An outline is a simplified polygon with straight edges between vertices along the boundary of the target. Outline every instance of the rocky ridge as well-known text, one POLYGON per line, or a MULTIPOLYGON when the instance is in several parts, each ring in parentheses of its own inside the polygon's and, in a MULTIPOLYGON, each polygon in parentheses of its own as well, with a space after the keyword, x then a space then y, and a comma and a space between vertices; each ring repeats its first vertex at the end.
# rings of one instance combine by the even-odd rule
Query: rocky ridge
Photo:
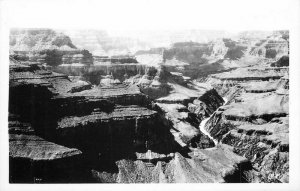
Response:
POLYGON ((14 58, 19 59, 23 61, 42 63, 48 66, 67 65, 85 66, 93 64, 93 58, 89 51, 79 49, 74 45, 69 37, 63 34, 50 29, 12 29, 10 32, 10 53, 14 58))
MULTIPOLYGON (((123 168, 128 170, 128 164, 138 164, 137 171, 145 165, 149 170, 142 172, 154 174, 153 167, 160 171, 165 169, 164 164, 168 166, 164 176, 158 181, 156 177, 145 182, 212 182, 237 181, 237 174, 246 171, 238 166, 248 162, 243 158, 239 157, 226 148, 218 148, 210 152, 203 150, 214 146, 210 139, 198 130, 199 118, 187 109, 187 100, 196 99, 198 94, 191 98, 168 102, 160 101, 156 104, 151 102, 152 98, 142 93, 136 85, 141 86, 142 83, 134 83, 115 85, 111 87, 103 86, 93 86, 88 83, 72 80, 68 76, 46 70, 40 64, 22 62, 11 58, 10 67, 10 92, 9 111, 11 116, 9 120, 10 148, 10 182, 121 182, 140 182, 140 179, 131 179, 129 174, 124 175, 123 168), (215 168, 213 164, 220 163, 221 159, 225 161, 220 166, 225 172, 219 176, 213 175, 211 170, 206 172, 206 176, 200 176, 205 170, 207 165, 214 169, 215 173, 219 173, 219 167, 215 168), (194 172, 193 178, 188 173, 181 177, 174 177, 178 170, 186 172, 194 165, 203 166, 194 172), (226 156, 210 161, 210 154, 226 156), (192 147, 194 156, 189 160, 192 147), (173 103, 176 109, 169 110, 173 105, 168 103, 173 103), (145 153, 153 153, 150 158, 145 153), (197 160, 198 155, 205 158, 197 160), (195 133, 189 134, 190 130, 195 133), (228 152, 232 153, 229 158, 228 152), (60 172, 59 177, 56 172, 60 172)), ((175 88, 181 84, 188 89, 187 81, 163 70, 155 72, 150 81, 156 80, 160 83, 172 82, 175 88)), ((208 90, 204 90, 200 94, 204 93, 208 90)))
POLYGON ((249 159, 253 165, 254 169, 247 175, 247 179, 252 182, 289 182, 289 135, 289 92, 288 67, 271 67, 266 63, 265 67, 259 66, 255 66, 243 68, 223 73, 211 75, 206 82, 211 84, 221 95, 229 100, 226 105, 219 108, 208 121, 205 127, 212 137, 218 140, 220 144, 224 144, 232 146, 234 152, 249 159))

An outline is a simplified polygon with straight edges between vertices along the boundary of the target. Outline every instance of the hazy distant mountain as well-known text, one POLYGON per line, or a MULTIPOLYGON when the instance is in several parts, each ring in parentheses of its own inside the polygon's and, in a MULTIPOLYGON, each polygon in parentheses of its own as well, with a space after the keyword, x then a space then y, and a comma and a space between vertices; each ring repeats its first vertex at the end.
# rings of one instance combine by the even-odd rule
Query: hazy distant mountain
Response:
POLYGON ((153 31, 116 31, 94 30, 63 30, 63 32, 71 38, 73 43, 79 48, 87 49, 95 55, 105 55, 126 54, 129 52, 133 54, 140 50, 146 50, 151 48, 164 47, 168 47, 172 44, 178 42, 188 42, 190 41, 202 43, 204 42, 206 43, 212 40, 219 38, 228 38, 234 35, 234 34, 224 31, 198 30, 186 30, 168 31, 164 30, 160 31, 159 30, 153 31))
POLYGON ((67 51, 72 51, 77 49, 72 42, 70 38, 62 33, 59 33, 51 29, 12 29, 10 32, 10 49, 16 51, 33 51, 52 50, 54 49, 58 50, 67 51))

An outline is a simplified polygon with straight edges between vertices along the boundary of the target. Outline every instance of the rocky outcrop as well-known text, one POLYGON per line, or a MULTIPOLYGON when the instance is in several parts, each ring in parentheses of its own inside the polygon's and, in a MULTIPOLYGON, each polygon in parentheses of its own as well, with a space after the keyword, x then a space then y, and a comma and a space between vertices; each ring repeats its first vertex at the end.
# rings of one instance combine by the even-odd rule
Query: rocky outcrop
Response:
POLYGON ((136 84, 140 87, 141 91, 157 102, 161 103, 178 104, 182 104, 186 106, 195 99, 201 95, 204 94, 207 89, 204 87, 199 87, 191 81, 191 79, 185 76, 180 73, 168 72, 166 66, 161 66, 157 68, 150 67, 146 70, 146 74, 142 76, 137 76, 127 81, 131 83, 136 84))
POLYGON ((230 145, 234 147, 234 152, 249 159, 252 163, 254 169, 247 178, 252 182, 289 182, 288 174, 289 168, 289 149, 288 132, 289 134, 288 125, 288 117, 282 118, 273 118, 272 122, 261 124, 257 124, 241 122, 238 123, 230 120, 219 119, 216 125, 211 129, 211 133, 214 137, 219 139, 221 143, 230 145))
MULTIPOLYGON (((159 113, 162 116, 163 122, 166 126, 170 127, 170 132, 173 136, 175 140, 181 147, 186 148, 191 147, 204 149, 205 148, 213 147, 214 145, 213 141, 199 130, 199 125, 206 115, 208 116, 212 113, 224 102, 215 90, 210 90, 203 87, 199 87, 195 84, 193 84, 189 78, 184 78, 184 76, 178 73, 171 73, 167 71, 165 66, 161 66, 157 68, 151 67, 147 68, 145 75, 131 80, 131 83, 136 84, 140 87, 141 91, 153 99, 156 103, 154 107, 159 113), (205 116, 195 115, 195 111, 192 112, 188 110, 188 106, 191 106, 191 104, 198 96, 200 100, 206 103, 206 112, 205 116)), ((201 107, 199 105, 194 107, 201 107)))
POLYGON ((137 105, 145 107, 149 107, 150 104, 151 106, 151 101, 146 95, 141 93, 140 89, 135 85, 117 84, 118 85, 110 86, 96 87, 92 89, 80 92, 77 92, 72 95, 78 98, 83 97, 85 97, 91 100, 100 100, 104 99, 112 103, 120 105, 137 105))
POLYGON ((74 86, 70 88, 72 89, 68 90, 68 93, 71 93, 80 92, 84 90, 87 90, 92 88, 92 85, 90 83, 83 81, 79 80, 75 82, 77 84, 74 86))
POLYGON ((205 77, 210 74, 222 72, 241 67, 256 65, 259 65, 259 63, 272 62, 276 61, 280 58, 289 54, 288 31, 280 31, 282 32, 277 32, 261 35, 257 35, 251 36, 243 34, 239 34, 236 38, 227 38, 217 39, 208 43, 187 42, 175 43, 171 48, 164 50, 164 64, 168 66, 168 70, 172 72, 181 72, 185 76, 191 77, 193 80, 201 77, 205 77))
POLYGON ((99 182, 135 183, 196 183, 203 182, 201 183, 232 182, 243 182, 245 177, 241 176, 249 167, 249 162, 242 157, 232 153, 229 149, 224 147, 225 148, 217 148, 209 150, 195 150, 189 153, 189 158, 184 157, 179 153, 174 154, 171 160, 167 161, 159 161, 155 164, 149 165, 149 163, 138 160, 137 161, 123 160, 118 161, 117 164, 119 170, 118 173, 107 173, 94 171, 94 175, 99 182))
POLYGON ((50 29, 12 29, 10 32, 10 44, 11 50, 16 51, 36 51, 52 49, 71 50, 77 49, 76 48, 72 43, 69 37, 61 33, 57 33, 54 31, 50 29))
POLYGON ((174 43, 171 49, 168 50, 168 49, 164 51, 163 56, 164 60, 171 59, 172 59, 174 56, 177 60, 182 61, 189 63, 192 63, 197 62, 197 63, 205 61, 204 55, 210 55, 212 51, 212 45, 210 44, 204 44, 193 42, 177 42, 179 43, 174 43))
MULTIPOLYGON (((114 162, 125 158, 136 160, 136 152, 145 153, 148 149, 160 156, 156 161, 165 161, 163 157, 175 152, 187 152, 175 140, 170 131, 171 126, 165 124, 163 115, 151 109, 150 101, 146 95, 142 94, 137 86, 121 84, 111 87, 92 87, 87 83, 69 79, 67 76, 45 70, 41 66, 34 64, 27 65, 12 61, 10 65, 10 93, 9 110, 11 114, 9 132, 11 136, 10 143, 10 152, 17 158, 22 155, 30 157, 34 160, 40 158, 44 160, 36 165, 26 165, 26 171, 31 172, 33 168, 45 169, 42 171, 38 171, 32 175, 27 173, 22 173, 20 166, 27 161, 11 159, 10 165, 12 169, 11 182, 65 182, 82 181, 87 182, 96 180, 91 175, 91 169, 100 169, 108 167, 111 171, 116 167, 114 162), (73 154, 83 156, 79 159, 74 159, 74 163, 64 158, 73 158, 73 154), (83 163, 77 167, 72 166, 77 160, 83 163), (55 171, 63 174, 57 178, 53 177, 55 171), (66 178, 72 171, 75 175, 70 179, 66 178), (19 142, 23 144, 25 149, 19 146, 19 142), (20 118, 13 117, 16 113, 20 118), (76 176, 83 173, 84 177, 76 176), (25 176, 18 177, 18 173, 25 176), (19 132, 23 135, 14 135, 19 132), (52 168, 56 171, 48 170, 52 168), (71 167, 67 166, 66 161, 71 167), (55 162, 57 160, 62 162, 55 162)), ((193 141, 194 144, 204 141, 199 147, 207 148, 211 143, 199 137, 193 141)), ((197 123, 196 119, 189 115, 185 120, 191 123, 197 123)))
POLYGON ((25 60, 31 62, 36 62, 50 66, 57 66, 61 64, 83 65, 84 66, 93 64, 93 59, 91 54, 86 50, 81 50, 74 46, 70 38, 64 34, 56 32, 50 29, 12 29, 10 32, 10 51, 13 52, 13 56, 17 59, 22 58, 21 62, 25 60))
POLYGON ((151 67, 146 70, 145 76, 144 74, 137 83, 140 87, 142 92, 143 92, 149 96, 150 98, 155 99, 168 95, 171 89, 170 85, 167 83, 173 80, 171 78, 172 75, 168 72, 166 71, 164 67, 161 67, 157 69, 153 67, 151 67))
POLYGON ((112 75, 108 75, 106 76, 102 76, 102 79, 100 80, 100 84, 98 85, 103 86, 108 86, 106 87, 114 86, 122 83, 117 79, 113 79, 113 76, 112 75))
POLYGON ((278 61, 271 64, 271 67, 288 67, 289 65, 289 56, 282 56, 278 61))
POLYGON ((280 91, 278 87, 280 86, 280 81, 283 82, 283 78, 288 78, 289 69, 287 67, 277 68, 273 67, 269 67, 265 65, 265 66, 250 66, 237 69, 226 72, 215 74, 209 75, 208 77, 201 80, 200 84, 209 84, 224 98, 228 100, 232 100, 235 96, 243 92, 254 93, 263 93, 275 91, 280 91))
POLYGON ((219 95, 215 89, 211 89, 206 92, 197 99, 192 102, 194 103, 189 103, 189 110, 194 113, 201 119, 202 119, 205 117, 207 117, 213 114, 213 112, 219 108, 224 102, 223 98, 219 95))
POLYGON ((47 141, 40 137, 35 135, 17 134, 10 134, 9 139, 10 180, 11 184, 16 182, 21 183, 59 182, 75 182, 79 180, 77 173, 80 173, 80 169, 82 158, 82 153, 79 149, 69 148, 47 141))
POLYGON ((225 55, 224 54, 224 58, 227 58, 231 60, 235 60, 239 59, 244 56, 244 52, 247 48, 246 46, 240 45, 236 42, 230 39, 223 39, 225 46, 226 48, 227 46, 227 51, 225 55))
POLYGON ((101 153, 103 156, 110 157, 110 160, 124 156, 128 156, 138 150, 145 151, 148 149, 158 152, 162 152, 171 151, 174 146, 169 136, 168 129, 161 123, 157 112, 142 107, 134 106, 116 106, 113 111, 109 113, 98 111, 92 112, 91 114, 80 117, 76 116, 70 116, 62 118, 58 122, 57 131, 57 135, 62 142, 67 145, 72 145, 83 150, 94 150, 98 153, 101 153), (164 148, 159 147, 163 144, 164 148))
POLYGON ((263 57, 270 59, 274 59, 279 58, 285 55, 288 55, 289 53, 289 44, 288 40, 289 36, 288 31, 286 31, 282 33, 277 33, 275 32, 271 35, 266 38, 267 39, 262 39, 254 45, 256 46, 254 47, 252 47, 250 54, 263 57))
POLYGON ((29 160, 35 161, 48 160, 56 160, 64 158, 72 157, 73 156, 80 155, 81 151, 74 149, 67 148, 44 140, 41 138, 34 135, 26 135, 10 134, 10 157, 13 158, 25 158, 29 160))
POLYGON ((280 69, 268 67, 249 67, 245 68, 241 68, 228 72, 226 72, 218 74, 211 75, 212 77, 223 80, 240 81, 260 80, 262 81, 278 79, 287 74, 288 70, 288 68, 280 68, 280 69))
MULTIPOLYGON (((27 65, 12 61, 10 65, 10 85, 9 112, 12 114, 9 120, 10 124, 9 132, 10 134, 11 182, 30 182, 35 181, 35 176, 39 182, 58 182, 62 181, 66 182, 74 180, 68 180, 65 176, 70 172, 68 166, 76 163, 77 159, 66 159, 73 158, 78 155, 86 155, 86 151, 81 151, 77 149, 73 149, 68 148, 63 138, 63 134, 57 128, 60 119, 68 119, 68 116, 76 115, 79 116, 93 116, 94 112, 102 112, 100 116, 105 120, 104 113, 109 113, 114 114, 114 105, 104 97, 112 95, 104 92, 98 96, 91 96, 93 91, 90 85, 84 82, 72 82, 67 76, 47 71, 35 64, 27 65), (29 173, 34 170, 30 168, 39 168, 42 164, 44 171, 35 172, 39 175, 25 173, 23 177, 17 174, 23 174, 21 171, 26 168, 29 173), (59 178, 52 177, 54 172, 50 170, 52 168, 65 175, 59 178), (38 161, 38 165, 33 165, 34 161, 38 161), (79 95, 82 92, 86 92, 86 94, 79 95), (19 168, 23 164, 25 168, 19 168), (18 118, 14 117, 17 113, 18 118), (66 146, 60 146, 61 144, 66 146)), ((121 102, 129 104, 139 103, 143 104, 143 98, 141 93, 125 93, 121 91, 115 94, 116 103, 121 102), (126 98, 121 98, 123 94, 126 98), (141 97, 136 99, 137 95, 141 97)), ((135 124, 136 119, 131 119, 131 122, 125 122, 121 111, 118 121, 122 121, 125 125, 135 124)), ((142 109, 136 111, 135 118, 142 118, 147 115, 141 113, 142 109)), ((81 170, 81 166, 72 170, 75 174, 81 170)), ((124 91, 132 92, 132 88, 124 88, 124 91)), ((124 109, 124 113, 128 110, 135 107, 128 107, 124 109)), ((85 169, 83 173, 85 174, 89 170, 85 169)), ((73 139, 70 136, 65 139, 73 139)), ((88 181, 88 174, 85 181, 88 181)), ((123 140, 127 138, 123 137, 123 140)))
POLYGON ((223 40, 217 40, 214 44, 211 56, 222 59, 227 53, 228 49, 227 45, 226 47, 224 42, 226 42, 222 39, 223 40))
POLYGON ((93 64, 93 59, 94 61, 92 54, 90 54, 87 50, 83 50, 82 52, 81 50, 79 54, 66 54, 62 56, 62 66, 70 65, 75 66, 88 66, 93 64))
POLYGON ((224 144, 232 146, 234 152, 249 159, 253 166, 253 170, 249 171, 246 176, 247 180, 253 182, 289 182, 289 102, 289 91, 288 68, 277 69, 271 69, 268 67, 263 68, 263 70, 257 70, 257 67, 247 67, 248 73, 241 73, 240 76, 237 72, 243 72, 241 69, 230 72, 217 74, 218 80, 209 80, 216 89, 224 95, 228 100, 227 104, 219 108, 207 122, 205 128, 213 138, 219 141, 219 144, 224 144), (264 76, 277 75, 276 79, 266 81, 262 78, 253 80, 259 75, 264 76), (229 89, 236 89, 233 94, 229 89), (250 74, 250 70, 255 73, 250 74))
POLYGON ((137 75, 144 75, 146 71, 146 66, 142 64, 116 64, 106 63, 108 64, 97 65, 86 67, 88 66, 73 67, 75 66, 69 65, 59 66, 55 68, 52 70, 59 73, 63 73, 70 76, 80 76, 83 80, 91 82, 92 84, 99 85, 102 79, 106 79, 108 75, 113 79, 111 80, 117 80, 121 82, 125 82, 129 79, 132 78, 137 75))
POLYGON ((214 143, 207 136, 200 132, 198 127, 200 123, 201 119, 197 118, 197 116, 189 112, 187 108, 183 105, 179 104, 167 104, 157 103, 156 105, 161 114, 165 117, 163 123, 167 126, 171 127, 170 133, 174 136, 176 142, 183 147, 206 148, 214 147, 214 143))
POLYGON ((63 146, 47 141, 39 136, 37 136, 35 131, 31 124, 23 121, 20 115, 9 114, 9 155, 10 167, 9 165, 10 172, 9 181, 12 183, 19 182, 17 183, 29 182, 33 183, 38 182, 61 182, 59 181, 74 182, 79 181, 78 177, 75 173, 80 173, 80 170, 77 171, 73 169, 82 162, 82 153, 80 150, 63 146), (60 174, 56 175, 59 170, 60 174), (74 176, 70 177, 71 173, 74 176))

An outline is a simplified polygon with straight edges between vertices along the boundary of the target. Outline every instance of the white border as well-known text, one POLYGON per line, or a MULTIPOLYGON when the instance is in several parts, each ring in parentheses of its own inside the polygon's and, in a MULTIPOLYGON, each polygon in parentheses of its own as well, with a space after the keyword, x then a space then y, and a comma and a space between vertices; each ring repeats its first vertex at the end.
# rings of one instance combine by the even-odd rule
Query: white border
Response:
POLYGON ((0 130, 0 190, 57 190, 88 190, 92 189, 111 190, 170 190, 289 190, 300 190, 300 181, 299 177, 300 167, 299 147, 300 143, 300 120, 299 109, 300 89, 299 85, 300 79, 300 46, 300 0, 294 0, 117 0, 103 1, 87 0, 83 1, 75 0, 7 0, 1 0, 0 11, 0 66, 1 88, 0 99, 1 103, 0 118, 1 125, 0 130), (10 27, 35 27, 72 29, 83 28, 99 28, 119 30, 132 30, 191 29, 210 29, 238 31, 243 30, 259 30, 288 29, 290 33, 290 156, 290 183, 286 184, 136 184, 132 185, 116 184, 64 184, 42 185, 8 184, 8 135, 7 131, 8 105, 8 32, 10 27))

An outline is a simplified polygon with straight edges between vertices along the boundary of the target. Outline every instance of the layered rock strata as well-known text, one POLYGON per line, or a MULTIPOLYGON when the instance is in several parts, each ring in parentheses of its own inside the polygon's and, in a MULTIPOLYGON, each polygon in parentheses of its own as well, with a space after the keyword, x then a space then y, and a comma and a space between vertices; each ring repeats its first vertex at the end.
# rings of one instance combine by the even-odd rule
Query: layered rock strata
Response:
POLYGON ((149 165, 149 162, 141 160, 134 161, 128 160, 121 160, 116 162, 119 169, 119 173, 108 173, 96 171, 93 171, 94 176, 98 179, 99 182, 126 183, 212 183, 235 182, 244 182, 245 180, 242 175, 245 169, 251 168, 251 164, 244 158, 232 153, 228 148, 222 147, 209 150, 195 150, 189 153, 188 154, 188 158, 183 156, 179 153, 172 154, 173 158, 165 161, 158 161, 157 163, 149 165))
MULTIPOLYGON (((157 133, 152 133, 153 137, 149 137, 152 131, 159 131, 152 128, 153 127, 160 128, 159 124, 153 125, 158 122, 159 118, 156 112, 137 105, 140 104, 148 107, 149 103, 146 97, 133 87, 125 86, 113 89, 94 89, 89 84, 82 82, 72 82, 67 76, 47 71, 35 64, 25 65, 12 61, 10 65, 10 91, 9 112, 13 115, 19 115, 20 117, 14 120, 10 117, 10 154, 12 171, 11 182, 34 182, 37 175, 38 181, 45 182, 58 182, 62 179, 52 177, 52 171, 48 173, 50 177, 46 177, 42 174, 23 177, 17 178, 18 174, 23 174, 15 167, 23 163, 35 165, 34 160, 43 160, 42 165, 47 166, 51 166, 53 161, 59 160, 63 163, 59 166, 67 166, 67 158, 73 158, 78 155, 83 155, 85 159, 87 155, 98 155, 100 151, 107 154, 106 148, 115 148, 109 153, 117 153, 123 151, 126 155, 130 153, 128 150, 122 150, 120 146, 125 142, 133 148, 132 153, 137 149, 145 149, 145 141, 149 142, 147 146, 151 149, 157 140, 162 140, 162 138, 156 138, 157 133), (118 146, 112 147, 111 140, 117 139, 118 146), (96 144, 103 143, 98 149, 90 151, 96 144), (80 124, 74 125, 76 121, 75 119, 79 119, 80 124), (128 106, 119 106, 115 104, 123 104, 128 106), (86 138, 91 135, 91 139, 86 138), (75 147, 80 149, 70 149, 75 147), (76 140, 76 137, 81 139, 76 140)), ((68 174, 67 169, 61 169, 61 174, 68 174)), ((65 178, 64 181, 74 181, 65 178)), ((89 181, 87 176, 85 181, 89 181)), ((163 126, 160 130, 163 132, 163 126)))
MULTIPOLYGON (((232 146, 234 152, 249 159, 254 167, 246 176, 249 181, 254 182, 289 182, 289 91, 288 68, 271 68, 267 67, 262 69, 258 69, 253 67, 246 69, 254 73, 242 73, 231 79, 230 84, 226 76, 233 76, 225 73, 216 75, 219 77, 218 81, 210 79, 208 81, 212 83, 223 96, 227 97, 229 101, 226 105, 221 107, 213 115, 207 123, 205 127, 212 137, 218 140, 220 144, 224 144, 232 146), (261 70, 266 74, 264 78, 258 77, 261 70), (264 81, 267 76, 271 77, 268 81, 264 81)), ((239 71, 233 71, 232 74, 239 71)))
MULTIPOLYGON (((238 182, 245 181, 236 176, 252 168, 245 158, 235 155, 230 149, 222 148, 217 148, 210 150, 214 145, 210 138, 199 131, 198 127, 201 119, 187 109, 188 101, 202 96, 208 107, 208 114, 216 109, 217 105, 221 104, 222 100, 217 97, 210 102, 206 99, 217 92, 200 87, 192 88, 189 81, 181 81, 178 76, 173 78, 170 72, 153 70, 147 73, 151 82, 156 81, 171 86, 171 94, 165 96, 165 100, 171 98, 170 102, 158 101, 151 104, 151 99, 140 91, 141 83, 131 83, 108 86, 92 86, 88 83, 72 80, 68 76, 48 71, 36 64, 26 64, 11 60, 10 67, 10 86, 9 109, 11 116, 9 120, 10 126, 10 161, 11 175, 10 182, 118 182, 122 183, 129 182, 238 182), (142 178, 132 179, 131 175, 145 166, 149 170, 143 171, 142 178), (185 91, 179 92, 182 86, 185 91), (202 95, 208 91, 208 96, 202 95), (152 171, 154 166, 158 171, 152 171), (159 170, 160 178, 156 176, 159 170), (133 169, 129 166, 134 164, 133 169), (185 95, 184 99, 179 97, 185 95), (17 176, 21 174, 25 176, 17 176)), ((145 89, 148 85, 143 83, 145 89)))
POLYGON ((10 50, 13 54, 11 55, 16 58, 21 59, 24 61, 35 62, 48 65, 49 66, 65 65, 82 66, 88 66, 93 64, 93 58, 89 51, 85 50, 80 50, 74 45, 69 37, 63 34, 50 29, 12 29, 10 32, 10 50))

